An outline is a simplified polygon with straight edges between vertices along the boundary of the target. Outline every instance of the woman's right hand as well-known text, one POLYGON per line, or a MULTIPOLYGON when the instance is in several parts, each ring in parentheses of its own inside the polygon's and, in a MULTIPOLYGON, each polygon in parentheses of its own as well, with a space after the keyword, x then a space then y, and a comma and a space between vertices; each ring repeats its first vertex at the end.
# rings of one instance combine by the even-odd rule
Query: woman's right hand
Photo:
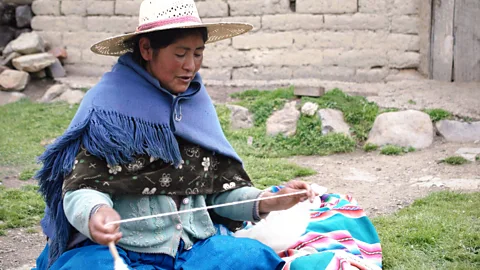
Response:
POLYGON ((90 235, 95 242, 99 244, 106 245, 112 241, 116 243, 121 239, 122 235, 120 231, 120 224, 106 225, 110 222, 122 220, 120 216, 114 209, 106 205, 101 207, 90 217, 89 224, 90 235))

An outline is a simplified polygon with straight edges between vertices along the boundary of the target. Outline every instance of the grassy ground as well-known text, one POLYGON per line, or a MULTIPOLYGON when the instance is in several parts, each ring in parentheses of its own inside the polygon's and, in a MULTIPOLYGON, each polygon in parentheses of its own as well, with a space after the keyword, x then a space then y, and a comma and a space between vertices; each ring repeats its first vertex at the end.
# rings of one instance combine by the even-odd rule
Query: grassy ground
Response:
POLYGON ((480 269, 480 193, 462 194, 450 192, 440 192, 416 201, 410 206, 391 216, 380 217, 373 220, 380 236, 384 255, 384 269, 480 269))

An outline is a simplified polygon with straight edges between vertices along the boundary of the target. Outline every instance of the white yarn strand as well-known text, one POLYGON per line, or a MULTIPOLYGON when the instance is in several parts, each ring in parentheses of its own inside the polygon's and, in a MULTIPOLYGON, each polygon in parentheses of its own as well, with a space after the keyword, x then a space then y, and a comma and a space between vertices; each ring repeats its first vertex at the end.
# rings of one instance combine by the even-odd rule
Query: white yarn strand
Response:
POLYGON ((269 197, 265 197, 259 198, 240 201, 222 204, 203 207, 184 210, 165 213, 159 214, 140 217, 133 218, 110 222, 105 225, 111 225, 124 223, 142 220, 167 216, 187 213, 205 210, 242 204, 247 203, 260 201, 265 200, 278 198, 298 195, 307 193, 307 189, 302 191, 287 194, 275 195, 269 197))

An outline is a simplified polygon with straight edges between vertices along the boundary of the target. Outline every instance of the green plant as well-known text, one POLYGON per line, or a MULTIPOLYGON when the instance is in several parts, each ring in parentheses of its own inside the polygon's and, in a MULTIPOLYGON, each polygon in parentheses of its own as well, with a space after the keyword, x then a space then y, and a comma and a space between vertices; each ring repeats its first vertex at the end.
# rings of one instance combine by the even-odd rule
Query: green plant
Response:
POLYGON ((337 109, 343 112, 345 121, 350 124, 354 135, 359 141, 364 141, 366 140, 375 120, 379 112, 379 106, 372 102, 369 102, 366 98, 359 96, 351 96, 343 92, 339 89, 334 89, 329 91, 324 95, 318 98, 306 97, 302 98, 302 105, 306 102, 310 101, 319 104, 319 108, 326 108, 337 109))
POLYGON ((394 214, 375 218, 372 221, 376 228, 382 243, 383 259, 383 268, 389 269, 480 269, 480 259, 479 255, 480 249, 480 218, 480 192, 464 194, 451 192, 441 192, 431 194, 425 198, 416 201, 410 206, 405 208, 394 214))
POLYGON ((439 161, 442 163, 446 163, 450 165, 462 165, 469 162, 469 161, 464 158, 460 156, 451 156, 439 161))
POLYGON ((370 143, 366 143, 363 147, 364 151, 367 152, 376 151, 378 149, 378 145, 370 143))
POLYGON ((20 173, 19 178, 21 180, 28 180, 32 178, 37 170, 37 168, 27 168, 29 169, 25 169, 20 173))
POLYGON ((408 103, 414 105, 416 105, 416 102, 415 101, 410 99, 409 101, 408 99, 408 103))
POLYGON ((399 155, 404 151, 403 147, 398 146, 394 145, 387 145, 383 147, 382 148, 380 153, 386 155, 399 155))
POLYGON ((428 114, 433 122, 435 122, 446 119, 450 119, 453 115, 449 112, 445 110, 441 109, 425 109, 424 112, 428 114))
POLYGON ((416 150, 417 149, 411 146, 407 148, 404 148, 404 151, 408 153, 411 152, 415 152, 416 150))
POLYGON ((25 186, 20 189, 10 189, 0 186, 0 235, 5 235, 5 229, 23 227, 29 227, 38 224, 44 213, 44 208, 45 206, 43 200, 37 191, 39 187, 28 185, 30 186, 25 186))

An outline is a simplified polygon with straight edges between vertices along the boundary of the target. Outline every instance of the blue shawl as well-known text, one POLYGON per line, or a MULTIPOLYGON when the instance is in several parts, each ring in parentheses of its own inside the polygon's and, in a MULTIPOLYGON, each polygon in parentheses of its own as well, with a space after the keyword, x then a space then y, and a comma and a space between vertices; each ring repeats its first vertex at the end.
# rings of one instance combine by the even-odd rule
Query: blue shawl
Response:
POLYGON ((97 85, 87 92, 76 114, 64 134, 55 140, 38 159, 44 164, 35 176, 39 181, 40 191, 46 202, 45 216, 41 223, 44 232, 50 240, 49 264, 53 263, 66 249, 72 228, 64 214, 62 198, 62 188, 64 177, 70 173, 81 145, 89 152, 113 165, 130 163, 135 155, 145 154, 173 164, 180 164, 181 158, 178 144, 175 138, 177 136, 212 151, 241 161, 223 133, 214 107, 198 73, 186 91, 176 96, 164 89, 156 79, 134 61, 130 52, 121 57, 111 71, 105 74, 97 85))

